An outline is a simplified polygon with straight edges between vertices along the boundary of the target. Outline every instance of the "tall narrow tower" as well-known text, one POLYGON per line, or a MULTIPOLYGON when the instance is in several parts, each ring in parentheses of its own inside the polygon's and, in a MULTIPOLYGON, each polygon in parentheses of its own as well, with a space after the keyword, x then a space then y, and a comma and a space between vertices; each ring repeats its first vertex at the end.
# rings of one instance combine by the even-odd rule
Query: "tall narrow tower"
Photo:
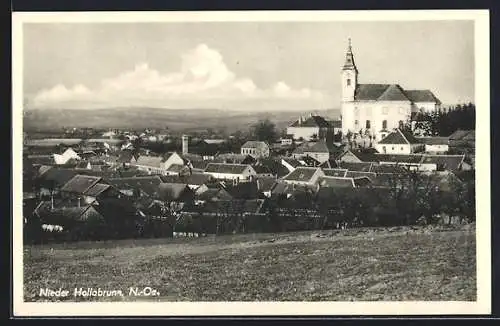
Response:
POLYGON ((342 101, 345 102, 353 101, 354 99, 355 92, 358 81, 358 71, 354 61, 354 57, 352 52, 351 39, 349 38, 348 50, 347 48, 345 63, 342 68, 341 74, 342 96, 342 101))
POLYGON ((189 136, 187 135, 182 135, 182 153, 183 155, 188 154, 188 150, 189 136))

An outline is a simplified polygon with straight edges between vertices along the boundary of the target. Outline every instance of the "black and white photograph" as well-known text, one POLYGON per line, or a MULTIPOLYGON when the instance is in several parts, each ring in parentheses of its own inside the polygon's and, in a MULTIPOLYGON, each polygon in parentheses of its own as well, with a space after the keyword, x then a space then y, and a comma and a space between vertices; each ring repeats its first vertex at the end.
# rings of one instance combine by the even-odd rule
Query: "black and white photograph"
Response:
POLYGON ((13 156, 14 312, 25 315, 170 315, 483 314, 491 311, 489 90, 489 11, 435 11, 267 12, 189 12, 13 13, 13 156))

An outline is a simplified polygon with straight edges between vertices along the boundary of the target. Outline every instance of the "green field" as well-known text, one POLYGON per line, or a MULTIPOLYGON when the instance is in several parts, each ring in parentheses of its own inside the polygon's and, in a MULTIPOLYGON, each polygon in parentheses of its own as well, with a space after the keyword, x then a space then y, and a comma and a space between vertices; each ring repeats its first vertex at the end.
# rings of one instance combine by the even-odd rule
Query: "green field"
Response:
POLYGON ((135 240, 37 246, 26 246, 24 250, 24 301, 116 301, 154 300, 159 301, 303 301, 442 300, 476 301, 476 269, 474 224, 459 227, 367 229, 335 231, 223 236, 200 238, 135 240), (123 289, 124 296, 92 298, 73 297, 74 287, 114 290, 123 289), (67 289, 71 293, 68 297, 56 299, 39 296, 40 288, 67 289), (159 291, 160 296, 128 296, 129 287, 143 288, 147 286, 159 291))

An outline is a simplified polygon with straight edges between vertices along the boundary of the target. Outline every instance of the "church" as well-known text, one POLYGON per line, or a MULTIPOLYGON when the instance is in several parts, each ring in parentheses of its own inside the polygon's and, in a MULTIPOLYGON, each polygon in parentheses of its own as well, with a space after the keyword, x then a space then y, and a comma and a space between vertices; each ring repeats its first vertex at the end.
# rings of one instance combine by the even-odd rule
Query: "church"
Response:
POLYGON ((430 90, 406 90, 397 84, 359 84, 359 72, 355 63, 350 38, 344 65, 341 71, 341 92, 342 96, 341 109, 342 132, 344 136, 349 132, 373 136, 376 142, 380 140, 393 130, 409 120, 418 112, 431 112, 440 108, 441 102, 430 90))

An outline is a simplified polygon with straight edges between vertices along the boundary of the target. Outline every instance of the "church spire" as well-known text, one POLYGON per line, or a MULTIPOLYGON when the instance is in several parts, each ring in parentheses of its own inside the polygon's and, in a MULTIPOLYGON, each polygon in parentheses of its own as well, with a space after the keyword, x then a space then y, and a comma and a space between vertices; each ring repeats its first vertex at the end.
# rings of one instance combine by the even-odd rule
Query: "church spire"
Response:
POLYGON ((348 40, 348 48, 346 54, 346 59, 343 67, 342 70, 353 70, 357 72, 357 68, 354 62, 354 57, 352 51, 351 37, 348 40))

